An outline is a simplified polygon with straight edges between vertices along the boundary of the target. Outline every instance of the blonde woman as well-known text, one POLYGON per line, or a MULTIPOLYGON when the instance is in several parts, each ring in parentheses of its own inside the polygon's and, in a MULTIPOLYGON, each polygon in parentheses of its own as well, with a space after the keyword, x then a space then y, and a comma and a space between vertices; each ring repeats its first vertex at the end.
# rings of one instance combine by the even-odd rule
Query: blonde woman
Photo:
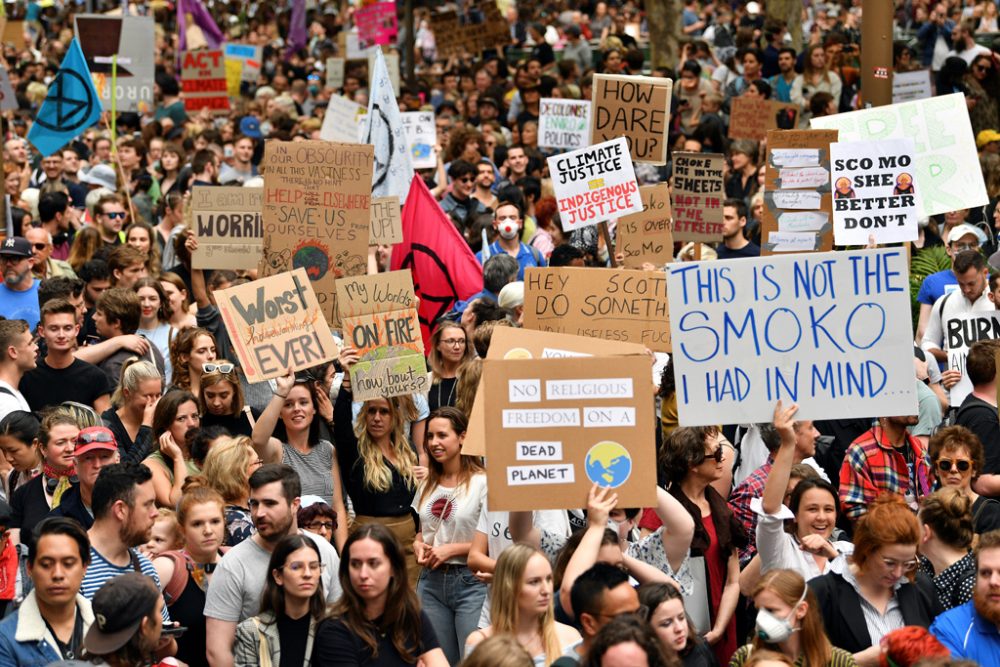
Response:
POLYGON ((151 362, 133 358, 123 363, 120 382, 112 397, 112 406, 101 415, 104 424, 114 434, 122 462, 141 462, 151 453, 153 442, 153 420, 157 404, 163 392, 163 379, 159 372, 151 362))
POLYGON ((513 637, 531 655, 535 667, 547 666, 561 656, 566 649, 580 641, 580 634, 573 627, 556 622, 554 618, 552 567, 542 552, 526 544, 516 544, 505 549, 497 560, 492 585, 490 607, 491 625, 472 633, 466 643, 466 654, 472 653, 475 648, 490 637, 507 635, 513 637))
POLYGON ((803 117, 809 117, 809 103, 813 95, 818 92, 825 92, 830 94, 836 102, 840 101, 842 82, 838 74, 830 69, 826 53, 822 44, 816 44, 808 47, 804 61, 803 73, 796 76, 793 81, 790 95, 791 101, 799 105, 804 109, 803 117))
POLYGON ((222 438, 213 445, 206 456, 202 471, 207 483, 221 495, 225 502, 225 546, 232 547, 252 536, 255 532, 249 508, 249 476, 262 465, 262 461, 253 448, 250 437, 222 438))

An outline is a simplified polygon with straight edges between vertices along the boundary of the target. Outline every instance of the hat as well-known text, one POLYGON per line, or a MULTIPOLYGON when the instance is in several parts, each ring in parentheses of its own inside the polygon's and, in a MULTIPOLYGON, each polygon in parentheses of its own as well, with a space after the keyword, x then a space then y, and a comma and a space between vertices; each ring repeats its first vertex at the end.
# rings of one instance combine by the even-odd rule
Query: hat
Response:
POLYGON ((25 238, 18 236, 14 236, 6 239, 0 247, 0 256, 19 257, 23 258, 32 257, 32 246, 25 238))
POLYGON ((484 96, 478 100, 478 106, 481 107, 484 105, 488 105, 492 106, 498 110, 501 108, 499 102, 495 98, 488 96, 484 96))
POLYGON ((152 581, 145 575, 135 572, 130 572, 110 578, 94 595, 91 605, 95 619, 84 639, 84 646, 89 653, 99 656, 104 656, 115 652, 127 643, 137 631, 143 618, 149 616, 156 609, 156 599, 160 595, 152 581))
POLYGON ((300 497, 300 508, 304 509, 313 505, 319 504, 330 505, 322 497, 315 495, 304 495, 300 497))
POLYGON ((262 137, 259 120, 253 116, 244 116, 240 122, 240 133, 253 139, 261 139, 262 137))
POLYGON ((984 244, 987 240, 986 234, 982 230, 975 226, 967 223, 963 223, 955 226, 949 233, 949 243, 959 240, 964 236, 970 234, 975 235, 979 244, 984 244))
POLYGON ((114 170, 111 166, 103 164, 96 164, 87 173, 80 178, 81 182, 97 186, 105 187, 112 191, 117 191, 116 175, 114 170))
POLYGON ((1000 141, 1000 133, 992 129, 987 129, 979 132, 976 137, 976 145, 978 149, 982 149, 989 143, 1000 141))
POLYGON ((514 281, 504 286, 501 290, 498 296, 498 303, 502 308, 509 309, 515 308, 524 304, 524 285, 523 281, 514 281))
POLYGON ((78 457, 95 450, 117 451, 117 445, 115 437, 112 431, 106 427, 95 426, 82 429, 77 436, 73 456, 78 457))
POLYGON ((746 9, 747 13, 754 16, 759 15, 761 9, 759 3, 755 1, 747 2, 746 9))

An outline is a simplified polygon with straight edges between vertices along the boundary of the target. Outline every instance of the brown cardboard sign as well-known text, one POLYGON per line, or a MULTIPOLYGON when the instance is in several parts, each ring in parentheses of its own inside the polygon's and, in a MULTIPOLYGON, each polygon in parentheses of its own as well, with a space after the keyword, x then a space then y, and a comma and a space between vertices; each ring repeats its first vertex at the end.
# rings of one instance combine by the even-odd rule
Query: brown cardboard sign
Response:
POLYGON ((25 22, 22 20, 8 21, 5 16, 0 19, 0 38, 4 44, 10 44, 18 49, 22 49, 26 47, 27 43, 25 39, 25 22))
POLYGON ((585 504, 588 491, 596 483, 618 493, 620 507, 647 507, 656 503, 656 464, 653 401, 648 390, 649 360, 642 357, 592 358, 484 361, 482 381, 485 386, 484 400, 491 408, 486 415, 486 432, 488 504, 493 511, 522 511, 538 509, 573 509, 585 504))
POLYGON ((620 269, 577 268, 559 267, 555 268, 529 268, 525 270, 524 328, 586 336, 601 339, 642 344, 653 351, 671 352, 666 276, 663 272, 620 269))
POLYGON ((628 140, 629 151, 634 162, 662 165, 666 164, 672 84, 671 79, 652 77, 603 74, 595 74, 593 78, 591 126, 591 144, 597 144, 619 137, 624 137, 628 140))
POLYGON ((747 139, 760 142, 765 139, 768 131, 777 129, 791 130, 797 127, 798 122, 799 106, 795 104, 755 98, 743 95, 732 99, 729 131, 728 136, 732 139, 747 139))
POLYGON ((370 236, 369 245, 393 245, 403 242, 401 215, 401 209, 398 197, 390 196, 372 198, 371 209, 370 236))
POLYGON ((263 231, 261 211, 263 196, 263 188, 249 188, 230 186, 209 187, 196 185, 192 190, 193 225, 199 246, 192 256, 192 266, 196 269, 256 269, 260 259, 263 242, 263 231))
POLYGON ((717 243, 723 241, 723 203, 725 196, 723 173, 725 157, 720 154, 676 152, 671 156, 673 161, 672 196, 674 224, 673 236, 676 241, 686 242, 717 243))
POLYGON ((339 350, 325 321, 315 294, 303 268, 293 270, 215 292, 217 305, 239 361, 249 381, 253 383, 284 375, 287 369, 300 370, 333 360, 338 354, 339 350))
POLYGON ((473 4, 468 15, 461 17, 453 10, 431 13, 430 27, 435 39, 436 50, 438 58, 462 57, 467 53, 476 55, 484 50, 501 47, 511 42, 509 25, 500 12, 495 0, 480 0, 473 4), (468 20, 473 13, 484 18, 480 23, 473 23, 468 20))
POLYGON ((616 231, 616 251, 624 255, 624 268, 637 269, 647 262, 659 267, 670 262, 673 256, 673 238, 669 188, 666 183, 653 185, 641 186, 639 190, 643 206, 642 212, 624 216, 618 220, 616 231))
POLYGON ((196 51, 185 51, 182 55, 182 95, 186 112, 193 113, 207 107, 212 113, 221 114, 228 113, 230 109, 224 54, 222 50, 200 50, 196 51))
POLYGON ((319 141, 286 142, 267 141, 263 162, 264 185, 263 220, 264 232, 263 253, 259 267, 260 275, 266 276, 301 267, 305 269, 327 321, 335 328, 339 328, 335 282, 339 278, 366 274, 370 219, 371 191, 374 157, 372 145, 342 144, 319 141))

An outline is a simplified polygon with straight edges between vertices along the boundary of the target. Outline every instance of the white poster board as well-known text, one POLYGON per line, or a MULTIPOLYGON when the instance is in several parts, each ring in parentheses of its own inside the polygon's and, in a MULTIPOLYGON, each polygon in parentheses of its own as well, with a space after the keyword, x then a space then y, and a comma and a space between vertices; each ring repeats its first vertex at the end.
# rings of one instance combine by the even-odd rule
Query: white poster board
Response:
POLYGON ((950 404, 957 408, 973 389, 973 386, 966 373, 966 360, 969 350, 974 343, 983 340, 1000 340, 1000 310, 969 313, 950 318, 944 322, 944 337, 948 358, 948 370, 958 370, 962 375, 961 380, 949 390, 950 404))
POLYGON ((560 213, 562 230, 569 231, 597 224, 604 221, 642 210, 642 203, 626 138, 619 138, 582 149, 548 158, 548 164, 560 213))
POLYGON ((341 89, 344 83, 346 63, 346 59, 341 57, 331 57, 326 60, 326 80, 325 87, 337 90, 341 89))
POLYGON ((416 169, 433 169, 437 164, 437 157, 434 152, 434 147, 437 142, 435 121, 433 112, 405 112, 401 114, 402 121, 409 145, 412 165, 416 169))
POLYGON ((365 107, 339 95, 335 95, 330 98, 323 121, 320 133, 320 138, 326 141, 345 143, 359 143, 360 124, 367 111, 365 107))
POLYGON ((893 72, 893 79, 892 97, 894 104, 930 98, 933 94, 931 82, 931 71, 926 69, 907 72, 893 72))
POLYGON ((544 98, 540 100, 538 136, 538 146, 545 148, 574 150, 590 145, 590 122, 591 102, 553 98, 544 98))
POLYGON ((776 401, 799 404, 798 420, 831 419, 917 414, 917 397, 914 377, 907 252, 903 247, 873 250, 781 255, 716 262, 676 263, 669 265, 670 322, 680 425, 689 426, 731 423, 771 422, 776 401))

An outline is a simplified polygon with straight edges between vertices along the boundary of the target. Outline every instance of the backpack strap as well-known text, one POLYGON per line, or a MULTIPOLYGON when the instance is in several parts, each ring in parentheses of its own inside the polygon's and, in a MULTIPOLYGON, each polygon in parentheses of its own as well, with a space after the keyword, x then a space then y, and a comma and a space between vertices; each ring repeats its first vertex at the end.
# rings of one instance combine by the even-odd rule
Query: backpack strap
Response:
POLYGON ((12 396, 15 396, 14 392, 7 388, 7 387, 0 385, 0 394, 4 394, 12 396))
POLYGON ((187 585, 190 574, 191 563, 188 557, 179 551, 167 551, 158 555, 161 557, 167 557, 172 561, 174 566, 172 575, 169 581, 163 584, 163 597, 168 606, 172 606, 180 596, 187 585))
POLYGON ((938 315, 942 320, 942 329, 943 327, 943 309, 946 303, 950 297, 954 292, 949 292, 940 300, 940 305, 938 309, 938 315))

